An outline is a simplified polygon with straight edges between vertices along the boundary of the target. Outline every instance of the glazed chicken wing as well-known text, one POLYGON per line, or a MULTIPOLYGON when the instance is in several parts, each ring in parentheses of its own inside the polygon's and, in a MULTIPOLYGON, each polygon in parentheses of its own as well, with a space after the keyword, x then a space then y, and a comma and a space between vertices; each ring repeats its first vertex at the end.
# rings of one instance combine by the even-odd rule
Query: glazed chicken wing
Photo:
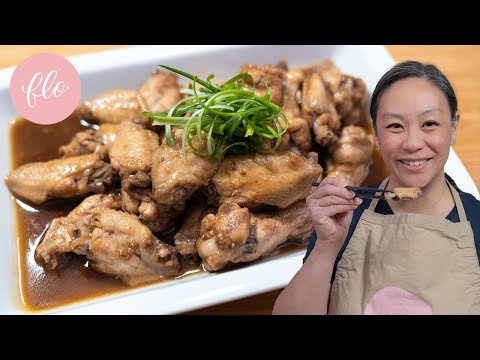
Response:
POLYGON ((304 198, 311 188, 311 183, 319 178, 323 171, 320 165, 290 151, 284 151, 271 154, 253 154, 227 157, 223 160, 217 173, 213 176, 212 183, 220 199, 220 203, 233 202, 243 207, 254 208, 261 205, 268 205, 285 208, 297 201, 304 198))
POLYGON ((321 73, 327 71, 339 72, 340 70, 334 63, 331 59, 325 59, 320 62, 320 63, 312 65, 307 67, 301 68, 301 70, 304 74, 305 76, 309 76, 314 73, 321 73))
MULTIPOLYGON (((265 83, 270 87, 271 94, 270 95, 270 101, 278 105, 283 105, 285 78, 285 68, 281 66, 276 66, 270 65, 260 66, 256 64, 248 64, 241 67, 240 73, 249 73, 252 77, 255 84, 255 92, 259 97, 263 97, 267 90, 265 83)), ((246 85, 253 88, 253 85, 249 79, 246 79, 246 85)))
POLYGON ((96 153, 48 161, 29 163, 21 166, 10 173, 5 180, 6 184, 12 193, 36 204, 40 204, 50 199, 57 198, 67 198, 84 195, 90 192, 100 193, 105 191, 105 186, 111 184, 114 173, 111 168, 109 163, 104 162, 96 153))
POLYGON ((120 126, 113 124, 103 124, 99 126, 98 130, 92 129, 88 129, 77 133, 68 144, 64 145, 59 148, 59 153, 61 157, 71 157, 93 153, 97 153, 102 159, 108 161, 110 148, 114 141, 117 133, 120 126))
POLYGON ((386 199, 399 200, 415 200, 421 198, 423 194, 421 189, 418 187, 398 187, 393 189, 393 192, 388 192, 384 194, 386 199))
POLYGON ((106 147, 107 151, 109 152, 112 146, 121 127, 118 125, 105 123, 107 124, 101 124, 98 129, 95 136, 96 140, 106 147))
POLYGON ((374 147, 374 139, 372 134, 367 134, 364 128, 354 125, 343 126, 338 140, 329 150, 331 155, 326 162, 327 167, 326 172, 328 176, 335 176, 342 175, 346 178, 349 185, 356 186, 360 185, 368 174, 369 166, 372 160, 372 156, 374 147))
POLYGON ((309 240, 314 226, 304 200, 296 203, 289 208, 272 213, 252 214, 248 209, 231 202, 227 202, 221 205, 216 214, 209 214, 202 220, 200 235, 196 245, 198 253, 203 260, 203 266, 210 271, 216 271, 236 263, 251 262, 263 256, 268 256, 276 248, 288 240, 294 241, 302 244, 309 240))
POLYGON ((169 71, 165 71, 161 70, 149 77, 146 82, 142 84, 139 90, 140 94, 145 101, 147 108, 152 112, 163 112, 168 110, 183 98, 180 92, 180 87, 178 83, 178 77, 176 74, 169 71))
MULTIPOLYGON (((284 113, 289 122, 287 133, 283 135, 292 142, 299 150, 303 154, 307 153, 310 149, 312 145, 312 141, 309 124, 302 116, 300 107, 301 99, 301 88, 304 78, 303 72, 300 70, 289 70, 286 75, 286 84, 285 88, 286 98, 286 104, 284 113)), ((281 150, 288 150, 288 147, 282 144, 281 150)))
POLYGON ((152 195, 151 174, 153 155, 159 147, 159 136, 154 132, 132 123, 125 122, 119 125, 119 130, 110 151, 111 163, 113 168, 118 171, 122 179, 121 183, 123 210, 132 214, 139 215, 140 220, 153 231, 160 231, 166 226, 167 222, 159 216, 159 209, 152 195))
POLYGON ((128 185, 124 179, 122 182, 122 186, 121 190, 122 196, 122 209, 126 212, 137 215, 143 224, 147 226, 152 232, 159 232, 172 227, 174 224, 174 219, 170 214, 161 211, 161 209, 153 197, 152 188, 150 182, 150 178, 148 178, 148 182, 149 186, 145 187, 128 185))
POLYGON ((89 246, 88 235, 91 230, 91 216, 94 210, 101 207, 113 209, 121 209, 121 197, 117 194, 95 194, 86 198, 74 209, 65 217, 61 217, 53 219, 47 231, 38 245, 35 251, 35 257, 37 261, 42 263, 47 269, 55 269, 68 258, 69 253, 86 254, 89 246))
POLYGON ((152 168, 152 161, 153 155, 160 145, 159 142, 159 136, 155 132, 145 129, 139 125, 126 122, 121 124, 118 132, 110 150, 111 167, 115 170, 123 177, 141 172, 143 174, 148 174, 152 168))
POLYGON ((85 100, 78 108, 83 119, 89 122, 100 124, 104 123, 119 124, 125 121, 146 125, 151 122, 149 119, 142 116, 142 112, 148 110, 145 102, 138 91, 127 89, 115 89, 103 93, 93 98, 85 100))
POLYGON ((107 160, 107 152, 106 147, 96 140, 96 136, 95 135, 97 131, 93 129, 88 129, 83 131, 77 132, 70 142, 68 144, 64 145, 59 148, 59 153, 61 157, 70 157, 94 153, 98 154, 103 160, 107 160))
POLYGON ((326 146, 331 144, 336 141, 337 137, 335 133, 340 127, 340 118, 336 110, 329 94, 323 82, 319 73, 314 73, 304 79, 302 93, 302 104, 303 118, 307 120, 315 135, 315 141, 322 146, 326 146))
POLYGON ((87 257, 91 262, 89 266, 100 272, 119 277, 123 281, 130 285, 135 285, 140 283, 147 282, 163 277, 179 275, 181 268, 181 263, 174 248, 156 238, 148 228, 139 221, 137 217, 123 212, 110 209, 100 208, 93 213, 93 229, 91 237, 91 244, 87 257))
MULTIPOLYGON (((210 157, 197 155, 188 146, 186 152, 187 156, 186 160, 182 153, 182 140, 183 130, 177 128, 173 132, 175 142, 175 146, 170 146, 164 141, 153 157, 152 173, 153 193, 156 202, 160 205, 167 211, 179 212, 183 210, 185 205, 185 201, 197 190, 201 187, 207 185, 218 168, 219 162, 210 157)), ((193 144, 201 151, 205 151, 206 141, 199 144, 196 137, 192 137, 193 144)))
POLYGON ((336 109, 341 118, 344 125, 353 124, 361 124, 365 119, 365 106, 368 100, 367 88, 362 80, 340 72, 338 71, 325 71, 321 73, 324 82, 332 95, 336 109))
POLYGON ((51 225, 35 251, 35 259, 49 269, 55 269, 59 264, 62 257, 69 253, 73 253, 86 256, 89 261, 89 266, 100 272, 118 277, 128 284, 133 285, 154 280, 163 277, 177 275, 181 270, 181 264, 173 247, 160 241, 134 216, 118 211, 119 202, 115 199, 109 199, 104 195, 96 195, 85 200, 66 217, 54 219, 51 225))

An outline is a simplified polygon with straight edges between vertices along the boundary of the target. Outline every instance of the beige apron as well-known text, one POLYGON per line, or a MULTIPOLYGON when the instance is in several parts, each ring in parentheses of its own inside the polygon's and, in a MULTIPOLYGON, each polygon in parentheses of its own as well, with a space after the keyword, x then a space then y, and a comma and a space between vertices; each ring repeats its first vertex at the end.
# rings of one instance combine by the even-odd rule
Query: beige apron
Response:
MULTIPOLYGON (((379 199, 373 199, 369 207, 365 209, 338 265, 330 295, 329 314, 480 314, 480 268, 471 227, 467 220, 464 208, 458 193, 447 181, 455 201, 460 221, 455 223, 443 218, 411 213, 404 214, 382 215, 374 212, 379 199)), ((380 189, 384 189, 388 181, 388 177, 380 184, 380 189)))

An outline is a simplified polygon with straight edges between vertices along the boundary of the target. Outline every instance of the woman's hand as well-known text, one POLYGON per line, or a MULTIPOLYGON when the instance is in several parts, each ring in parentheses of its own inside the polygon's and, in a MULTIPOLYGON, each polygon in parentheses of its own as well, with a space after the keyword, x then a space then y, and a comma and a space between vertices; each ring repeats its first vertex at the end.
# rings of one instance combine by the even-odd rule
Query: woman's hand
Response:
POLYGON ((306 202, 313 220, 314 225, 317 236, 317 246, 321 241, 332 246, 332 252, 338 253, 346 237, 352 219, 353 213, 357 206, 361 204, 362 200, 358 198, 354 198, 354 192, 345 188, 347 184, 345 178, 341 177, 326 177, 312 194, 307 197, 306 202))

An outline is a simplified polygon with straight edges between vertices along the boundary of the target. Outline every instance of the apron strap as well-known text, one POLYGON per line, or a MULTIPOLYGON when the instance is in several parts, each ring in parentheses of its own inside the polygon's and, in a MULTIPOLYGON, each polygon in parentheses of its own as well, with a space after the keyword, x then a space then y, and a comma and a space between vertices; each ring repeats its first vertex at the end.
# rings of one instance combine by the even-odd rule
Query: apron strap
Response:
MULTIPOLYGON (((467 219, 464 207, 459 195, 458 191, 452 186, 448 180, 447 179, 447 183, 454 199, 455 204, 457 208, 458 216, 459 214, 459 218, 460 222, 467 221, 467 219)), ((380 199, 372 199, 372 201, 368 209, 374 212, 379 200, 380 199)), ((383 180, 378 189, 381 190, 385 189, 386 185, 388 184, 389 178, 388 176, 387 178, 383 180)), ((381 195, 381 193, 376 193, 376 195, 381 195)))
POLYGON ((465 221, 466 223, 467 219, 464 207, 459 195, 458 191, 452 186, 448 180, 447 179, 447 183, 453 196, 459 217, 459 219, 461 222, 465 221))
MULTIPOLYGON (((380 199, 372 199, 371 203, 368 209, 374 212, 379 200, 380 199)), ((386 186, 389 180, 389 177, 387 177, 387 178, 383 180, 378 189, 381 190, 385 189, 386 186)), ((382 195, 382 193, 378 192, 380 193, 375 193, 375 195, 382 195)))

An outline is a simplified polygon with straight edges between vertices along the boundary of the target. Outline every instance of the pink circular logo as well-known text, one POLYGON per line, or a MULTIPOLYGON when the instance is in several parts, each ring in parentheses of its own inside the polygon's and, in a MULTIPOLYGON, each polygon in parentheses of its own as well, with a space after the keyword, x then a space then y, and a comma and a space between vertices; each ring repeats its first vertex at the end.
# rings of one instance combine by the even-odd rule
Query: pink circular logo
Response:
POLYGON ((68 60, 61 56, 50 53, 41 53, 29 57, 17 66, 12 76, 10 83, 10 95, 13 103, 18 112, 28 120, 35 123, 44 125, 57 123, 68 117, 75 109, 79 102, 81 94, 81 83, 79 75, 76 69, 68 60))

